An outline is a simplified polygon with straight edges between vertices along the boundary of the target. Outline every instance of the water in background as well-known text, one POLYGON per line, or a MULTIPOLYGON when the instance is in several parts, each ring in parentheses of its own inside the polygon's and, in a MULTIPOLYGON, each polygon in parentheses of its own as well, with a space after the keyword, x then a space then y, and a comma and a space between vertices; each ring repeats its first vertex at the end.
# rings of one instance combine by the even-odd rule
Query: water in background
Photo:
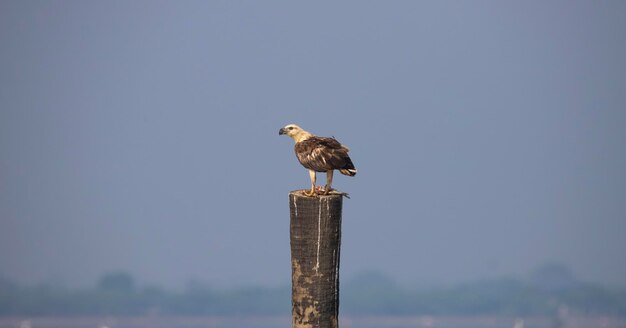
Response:
MULTIPOLYGON (((364 316, 359 317, 343 316, 340 321, 340 328, 414 328, 418 327, 459 328, 593 328, 597 327, 610 328, 626 328, 626 317, 615 317, 599 316, 589 317, 579 316, 563 318, 553 317, 540 317, 520 318, 496 316, 457 317, 449 316, 444 317, 422 316, 364 316)), ((247 317, 166 317, 155 316, 137 317, 97 317, 74 317, 0 318, 0 328, 291 328, 291 317, 281 316, 247 317)))

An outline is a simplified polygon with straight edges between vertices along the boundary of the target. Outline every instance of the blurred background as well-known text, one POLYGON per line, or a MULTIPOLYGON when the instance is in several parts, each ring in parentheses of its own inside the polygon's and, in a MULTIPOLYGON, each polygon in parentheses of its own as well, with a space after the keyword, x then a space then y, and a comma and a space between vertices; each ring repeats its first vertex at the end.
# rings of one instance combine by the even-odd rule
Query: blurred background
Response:
MULTIPOLYGON (((291 140, 276 133, 286 124, 295 123, 317 135, 334 136, 349 147, 359 174, 353 178, 337 175, 333 186, 351 195, 344 205, 341 281, 419 291, 451 288, 481 282, 538 283, 549 290, 575 281, 608 292, 623 291, 626 285, 626 146, 626 3, 622 1, 474 1, 315 2, 169 1, 1 1, 0 6, 0 278, 5 289, 52 285, 69 291, 103 288, 146 288, 178 294, 195 286, 219 291, 264 290, 285 295, 288 313, 290 276, 288 191, 309 187, 308 172, 296 161, 291 140)), ((612 296, 626 313, 625 292, 612 296)))

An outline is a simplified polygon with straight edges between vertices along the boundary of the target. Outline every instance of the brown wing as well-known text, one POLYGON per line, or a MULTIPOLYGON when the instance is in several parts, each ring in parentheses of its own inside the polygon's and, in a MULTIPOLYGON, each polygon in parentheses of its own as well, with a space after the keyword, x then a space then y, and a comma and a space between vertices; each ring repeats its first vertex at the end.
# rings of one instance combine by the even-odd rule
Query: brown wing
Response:
POLYGON ((340 144, 336 139, 323 137, 313 137, 295 144, 295 151, 299 161, 306 168, 321 172, 332 170, 349 169, 353 169, 354 167, 351 160, 348 155, 348 149, 340 144))

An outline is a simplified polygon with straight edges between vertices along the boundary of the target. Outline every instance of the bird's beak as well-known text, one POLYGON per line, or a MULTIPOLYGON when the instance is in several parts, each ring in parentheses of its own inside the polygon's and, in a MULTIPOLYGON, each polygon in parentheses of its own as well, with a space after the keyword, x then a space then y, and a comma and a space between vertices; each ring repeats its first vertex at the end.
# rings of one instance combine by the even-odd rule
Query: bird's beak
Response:
POLYGON ((287 134, 286 133, 286 132, 284 128, 281 128, 279 131, 279 135, 287 134))

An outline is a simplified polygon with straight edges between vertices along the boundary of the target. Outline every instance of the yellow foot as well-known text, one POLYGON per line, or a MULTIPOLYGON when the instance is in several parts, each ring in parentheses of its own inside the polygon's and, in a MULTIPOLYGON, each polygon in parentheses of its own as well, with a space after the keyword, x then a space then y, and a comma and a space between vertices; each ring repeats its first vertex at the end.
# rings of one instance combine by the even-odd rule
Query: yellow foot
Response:
POLYGON ((322 195, 328 195, 333 189, 327 186, 325 186, 323 190, 322 195))
POLYGON ((308 191, 303 191, 303 194, 308 197, 316 197, 317 195, 316 191, 313 189, 311 189, 311 190, 307 192, 308 191))

